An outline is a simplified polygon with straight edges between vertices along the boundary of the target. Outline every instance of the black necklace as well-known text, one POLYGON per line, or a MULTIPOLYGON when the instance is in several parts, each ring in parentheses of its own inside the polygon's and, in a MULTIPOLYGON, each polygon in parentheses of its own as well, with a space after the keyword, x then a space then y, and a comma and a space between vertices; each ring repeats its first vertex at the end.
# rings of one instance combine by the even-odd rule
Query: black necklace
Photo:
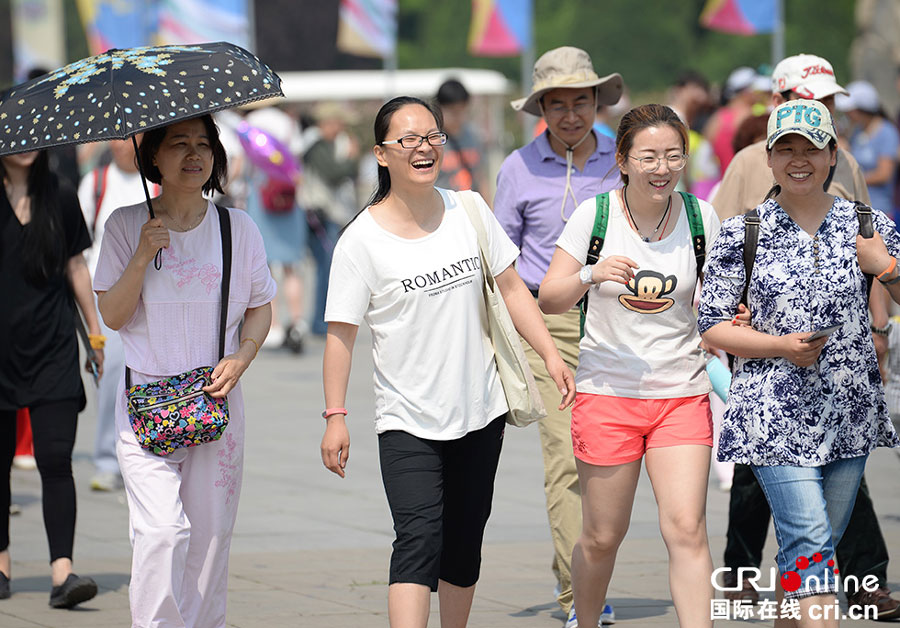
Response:
POLYGON ((662 225, 664 220, 668 214, 671 206, 671 194, 668 198, 667 206, 651 236, 644 236, 637 225, 634 219, 627 202, 627 184, 623 189, 623 199, 626 211, 631 222, 635 230, 644 242, 651 242, 653 237, 656 235, 662 225))

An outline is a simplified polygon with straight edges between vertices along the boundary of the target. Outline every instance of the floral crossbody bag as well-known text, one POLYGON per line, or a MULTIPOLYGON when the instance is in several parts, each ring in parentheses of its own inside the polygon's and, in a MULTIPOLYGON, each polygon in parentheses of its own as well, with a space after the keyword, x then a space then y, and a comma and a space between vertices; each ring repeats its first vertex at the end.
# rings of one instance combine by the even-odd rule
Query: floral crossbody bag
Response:
MULTIPOLYGON (((227 397, 213 398, 201 389, 212 383, 211 378, 214 366, 199 367, 172 377, 144 384, 131 385, 131 369, 127 365, 125 373, 127 407, 130 424, 141 447, 159 456, 166 456, 178 449, 194 446, 219 439, 228 425, 228 408, 227 397)), ((220 224, 223 261, 219 333, 219 361, 224 357, 232 256, 231 222, 227 209, 216 204, 220 224)))

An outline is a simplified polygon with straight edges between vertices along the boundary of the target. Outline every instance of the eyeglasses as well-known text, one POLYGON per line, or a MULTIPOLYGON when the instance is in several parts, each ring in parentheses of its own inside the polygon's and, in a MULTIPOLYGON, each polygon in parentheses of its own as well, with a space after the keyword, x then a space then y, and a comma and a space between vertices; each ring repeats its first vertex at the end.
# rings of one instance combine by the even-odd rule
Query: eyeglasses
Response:
POLYGON ((566 116, 569 112, 573 112, 580 117, 593 112, 595 108, 595 105, 593 101, 579 103, 571 107, 569 107, 562 105, 554 105, 545 110, 549 116, 556 118, 561 118, 566 116))
POLYGON ((680 171, 686 166, 687 155, 683 154, 676 155, 670 155, 663 157, 652 157, 648 156, 639 158, 631 156, 628 157, 639 162, 643 172, 648 173, 653 173, 657 171, 664 160, 670 171, 680 171))
POLYGON ((425 140, 432 146, 441 146, 446 144, 448 138, 446 134, 442 132, 437 132, 425 136, 413 134, 402 137, 396 140, 382 141, 381 145, 397 144, 406 149, 414 149, 420 147, 425 140))

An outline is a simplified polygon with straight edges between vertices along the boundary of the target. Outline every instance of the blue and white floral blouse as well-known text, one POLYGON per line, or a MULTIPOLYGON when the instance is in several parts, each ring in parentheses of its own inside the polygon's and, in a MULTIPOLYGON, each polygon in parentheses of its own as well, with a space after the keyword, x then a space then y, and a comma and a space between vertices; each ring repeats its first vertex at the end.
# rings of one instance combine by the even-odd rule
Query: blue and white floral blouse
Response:
MULTIPOLYGON (((763 466, 784 465, 811 467, 866 454, 878 446, 900 446, 888 415, 869 326, 865 278, 857 263, 856 242, 859 226, 853 203, 837 197, 814 237, 801 229, 775 200, 768 200, 757 208, 761 219, 757 252, 747 294, 754 328, 767 334, 780 335, 840 325, 826 343, 816 364, 802 368, 783 358, 748 359, 737 358, 719 443, 718 460, 763 466)), ((726 219, 710 253, 702 290, 698 325, 701 333, 735 314, 743 291, 745 270, 743 264, 744 216, 726 219)), ((879 210, 873 214, 874 229, 881 234, 891 255, 900 256, 900 237, 891 221, 879 210)))

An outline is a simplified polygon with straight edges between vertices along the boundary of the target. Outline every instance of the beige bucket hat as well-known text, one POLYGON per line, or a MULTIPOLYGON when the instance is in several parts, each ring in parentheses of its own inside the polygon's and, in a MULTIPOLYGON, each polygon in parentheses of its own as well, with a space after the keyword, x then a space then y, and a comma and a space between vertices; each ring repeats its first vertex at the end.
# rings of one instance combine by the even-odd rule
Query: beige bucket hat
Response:
POLYGON ((529 96, 511 102, 512 107, 518 111, 524 111, 537 116, 542 116, 539 100, 546 92, 559 88, 574 88, 597 87, 598 95, 598 105, 612 105, 618 102, 623 91, 624 82, 620 74, 614 73, 600 78, 594 70, 590 56, 583 50, 574 47, 564 46, 546 52, 536 61, 533 71, 532 90, 529 96))

